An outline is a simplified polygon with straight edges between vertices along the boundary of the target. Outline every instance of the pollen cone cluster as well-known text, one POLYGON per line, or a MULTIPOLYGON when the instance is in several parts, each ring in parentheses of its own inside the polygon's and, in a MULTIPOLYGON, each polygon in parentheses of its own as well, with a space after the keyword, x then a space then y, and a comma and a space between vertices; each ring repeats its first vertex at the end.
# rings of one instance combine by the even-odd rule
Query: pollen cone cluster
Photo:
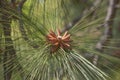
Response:
POLYGON ((65 50, 65 51, 69 49, 71 49, 71 45, 70 44, 71 42, 70 37, 70 33, 69 35, 67 30, 63 35, 62 37, 61 34, 60 30, 57 30, 57 34, 56 35, 53 31, 49 31, 51 32, 47 35, 46 39, 47 37, 47 41, 50 45, 51 43, 51 47, 50 51, 53 53, 57 51, 57 50, 61 48, 65 50))

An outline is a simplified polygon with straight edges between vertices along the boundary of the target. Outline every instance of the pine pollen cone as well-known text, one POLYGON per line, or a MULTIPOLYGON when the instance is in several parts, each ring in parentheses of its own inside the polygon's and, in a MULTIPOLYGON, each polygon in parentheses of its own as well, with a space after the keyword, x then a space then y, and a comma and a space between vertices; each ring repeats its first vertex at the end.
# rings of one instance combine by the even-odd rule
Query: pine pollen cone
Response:
POLYGON ((53 53, 60 49, 61 48, 65 50, 71 49, 71 45, 70 44, 72 40, 70 40, 70 33, 69 35, 67 30, 63 35, 62 37, 61 34, 60 30, 57 30, 57 34, 56 34, 51 30, 49 34, 46 36, 47 40, 48 43, 51 44, 50 52, 53 53))

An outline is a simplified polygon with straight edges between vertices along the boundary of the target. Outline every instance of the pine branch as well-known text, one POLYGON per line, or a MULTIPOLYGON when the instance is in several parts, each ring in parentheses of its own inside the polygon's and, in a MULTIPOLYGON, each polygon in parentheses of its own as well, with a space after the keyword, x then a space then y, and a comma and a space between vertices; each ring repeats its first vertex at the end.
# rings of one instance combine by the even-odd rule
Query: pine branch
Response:
MULTIPOLYGON (((16 54, 16 50, 15 50, 13 45, 14 45, 13 41, 11 37, 11 32, 12 34, 11 29, 11 22, 13 17, 9 17, 13 15, 8 12, 12 10, 10 8, 12 4, 14 8, 15 7, 14 4, 16 3, 15 0, 11 0, 11 2, 9 5, 8 2, 4 0, 0 0, 0 7, 2 12, 0 16, 1 20, 6 22, 0 24, 3 26, 0 28, 4 28, 3 29, 5 40, 5 48, 3 54, 3 62, 4 76, 4 80, 11 80, 12 75, 13 71, 13 69, 15 66, 13 65, 17 64, 18 66, 16 67, 20 70, 18 71, 22 71, 22 67, 17 60, 16 62, 15 59, 17 58, 16 54), (2 11, 2 10, 6 10, 7 11, 2 11)), ((23 73, 22 74, 23 76, 23 73)))
POLYGON ((38 48, 39 46, 38 45, 33 43, 29 38, 27 35, 27 34, 24 27, 24 22, 22 20, 22 10, 24 3, 28 0, 21 0, 23 1, 19 2, 18 7, 18 13, 20 18, 19 21, 19 28, 24 40, 27 42, 28 42, 28 44, 34 48, 38 48))
POLYGON ((101 2, 103 0, 96 0, 91 7, 84 10, 82 14, 81 14, 76 18, 72 21, 65 25, 62 31, 63 34, 66 30, 67 31, 73 27, 75 26, 73 25, 75 25, 80 21, 82 17, 88 13, 88 9, 90 13, 91 11, 91 14, 90 15, 94 13, 96 9, 101 2))
POLYGON ((15 57, 12 57, 16 55, 16 52, 13 46, 13 42, 11 38, 11 29, 10 22, 11 24, 11 19, 9 18, 10 14, 6 13, 4 13, 3 15, 2 13, 1 19, 7 21, 6 23, 2 23, 2 25, 4 33, 5 40, 5 44, 9 44, 7 45, 5 45, 5 50, 3 56, 3 61, 4 75, 4 80, 10 80, 11 79, 13 70, 11 70, 14 66, 14 61, 15 57), (7 23, 8 22, 10 23, 7 23))
MULTIPOLYGON (((110 42, 109 41, 112 37, 112 27, 114 20, 116 12, 116 9, 118 8, 115 7, 119 1, 120 0, 109 0, 109 5, 107 10, 107 14, 104 22, 104 27, 105 29, 103 34, 101 38, 100 37, 100 41, 96 44, 96 49, 101 52, 105 51, 104 50, 104 47, 102 47, 106 45, 110 42)), ((95 55, 93 60, 93 64, 96 65, 97 65, 98 57, 99 56, 95 55)))
POLYGON ((99 42, 97 43, 96 48, 96 49, 101 50, 102 50, 104 45, 106 45, 106 43, 110 40, 107 40, 112 38, 112 24, 113 26, 114 19, 116 12, 116 7, 115 6, 119 0, 109 0, 109 4, 106 17, 105 19, 104 26, 105 29, 102 37, 101 37, 99 42))

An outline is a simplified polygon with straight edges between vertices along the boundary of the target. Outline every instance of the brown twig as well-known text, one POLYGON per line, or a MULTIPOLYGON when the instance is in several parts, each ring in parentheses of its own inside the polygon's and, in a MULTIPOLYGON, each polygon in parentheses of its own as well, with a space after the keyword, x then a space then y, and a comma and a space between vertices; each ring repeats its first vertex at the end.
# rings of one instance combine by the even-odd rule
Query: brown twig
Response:
MULTIPOLYGON (((118 0, 109 0, 109 5, 107 10, 107 14, 104 22, 104 27, 105 29, 103 34, 101 38, 100 37, 100 41, 96 44, 96 49, 101 52, 105 51, 104 50, 104 47, 103 46, 107 45, 109 41, 112 37, 112 27, 114 20, 114 19, 116 12, 116 6, 115 8, 116 4, 120 1, 118 0)), ((98 57, 99 56, 95 55, 93 60, 93 64, 96 65, 97 65, 98 57)))
POLYGON ((21 3, 20 1, 18 5, 19 7, 20 9, 21 7, 21 10, 24 4, 27 0, 21 0, 21 3))
POLYGON ((68 25, 65 25, 62 31, 63 34, 66 30, 67 31, 73 27, 82 17, 82 15, 81 15, 75 19, 67 24, 68 25))

